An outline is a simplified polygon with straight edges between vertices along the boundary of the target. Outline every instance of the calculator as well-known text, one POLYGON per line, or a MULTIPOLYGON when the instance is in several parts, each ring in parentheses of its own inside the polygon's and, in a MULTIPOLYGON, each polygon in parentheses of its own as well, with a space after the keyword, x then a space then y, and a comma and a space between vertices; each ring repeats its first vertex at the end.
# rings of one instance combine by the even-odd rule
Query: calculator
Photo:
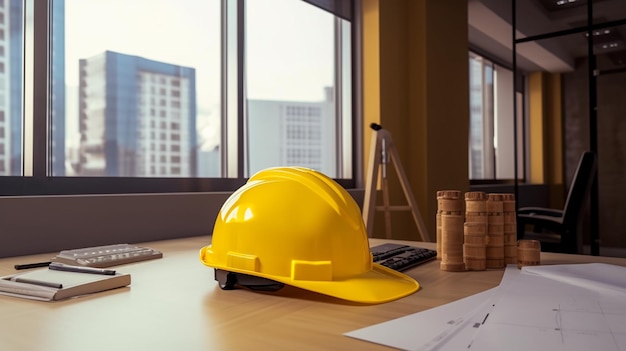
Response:
POLYGON ((151 248, 128 244, 115 244, 109 245, 67 250, 63 250, 52 259, 52 261, 75 265, 102 268, 142 261, 160 258, 163 256, 161 252, 151 248))

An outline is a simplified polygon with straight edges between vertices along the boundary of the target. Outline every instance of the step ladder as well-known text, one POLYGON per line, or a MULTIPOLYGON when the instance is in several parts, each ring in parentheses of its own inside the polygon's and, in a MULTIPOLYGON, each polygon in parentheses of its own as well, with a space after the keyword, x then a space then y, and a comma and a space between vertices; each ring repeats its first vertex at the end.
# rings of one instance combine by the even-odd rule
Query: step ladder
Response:
POLYGON ((419 233, 421 241, 430 241, 430 239, 412 192, 407 178, 392 140, 391 134, 376 123, 373 123, 369 126, 375 131, 373 135, 370 150, 362 215, 367 231, 368 237, 372 237, 375 210, 384 212, 385 224, 385 234, 388 239, 392 238, 391 227, 391 211, 411 211, 414 220, 419 233), (387 172, 387 165, 390 161, 393 163, 408 204, 406 205, 390 205, 387 172), (383 203, 382 205, 376 205, 376 197, 379 172, 382 175, 381 180, 383 203), (383 167, 379 171, 379 167, 383 167))

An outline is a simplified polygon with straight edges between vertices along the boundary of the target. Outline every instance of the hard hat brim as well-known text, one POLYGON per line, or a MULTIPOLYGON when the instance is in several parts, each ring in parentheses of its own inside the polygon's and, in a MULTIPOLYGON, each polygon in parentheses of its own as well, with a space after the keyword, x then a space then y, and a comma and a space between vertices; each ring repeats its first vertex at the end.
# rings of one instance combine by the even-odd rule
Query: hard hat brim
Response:
POLYGON ((372 304, 392 301, 409 295, 419 290, 420 286, 418 282, 409 276, 376 263, 372 263, 372 269, 361 274, 343 279, 338 279, 326 281, 304 280, 294 280, 289 277, 276 276, 242 270, 231 267, 224 266, 212 260, 210 255, 204 255, 209 247, 204 247, 200 253, 201 261, 207 266, 217 269, 255 275, 299 288, 349 301, 372 304))
POLYGON ((409 295, 419 290, 420 286, 418 282, 412 278, 404 274, 375 263, 374 263, 371 270, 363 274, 342 280, 324 281, 314 281, 283 279, 272 277, 275 280, 293 286, 350 301, 369 304, 389 302, 409 295))

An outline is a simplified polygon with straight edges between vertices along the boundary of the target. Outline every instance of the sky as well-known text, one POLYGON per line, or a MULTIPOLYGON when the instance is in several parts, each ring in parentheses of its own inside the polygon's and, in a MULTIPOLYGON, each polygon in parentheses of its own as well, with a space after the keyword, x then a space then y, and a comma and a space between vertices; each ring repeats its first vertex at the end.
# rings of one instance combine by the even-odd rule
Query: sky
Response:
MULTIPOLYGON (((219 140, 220 68, 221 47, 220 32, 220 0, 65 0, 65 24, 67 107, 67 142, 74 145, 77 141, 77 119, 78 65, 79 59, 90 58, 108 50, 196 69, 198 112, 197 123, 207 148, 213 147, 219 140)), ((287 100, 292 101, 319 101, 323 99, 323 87, 333 85, 333 16, 299 0, 249 0, 247 10, 246 75, 248 84, 246 93, 249 99, 287 100)))

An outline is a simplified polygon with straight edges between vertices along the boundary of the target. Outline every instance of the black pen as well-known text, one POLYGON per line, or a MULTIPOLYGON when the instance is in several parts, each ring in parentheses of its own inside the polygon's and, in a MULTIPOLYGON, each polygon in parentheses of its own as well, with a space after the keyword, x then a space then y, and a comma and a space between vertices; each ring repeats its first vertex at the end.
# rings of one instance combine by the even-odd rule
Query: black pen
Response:
POLYGON ((62 263, 56 262, 51 262, 48 267, 52 270, 72 272, 83 273, 97 274, 106 275, 115 275, 117 271, 113 270, 103 269, 91 267, 78 266, 68 265, 62 263))
POLYGON ((23 264, 18 264, 14 265, 14 268, 17 270, 28 269, 32 268, 45 267, 47 266, 52 262, 48 261, 46 262, 42 262, 23 264))
POLYGON ((15 277, 10 280, 20 283, 22 283, 36 285, 60 289, 62 288, 62 284, 60 283, 49 282, 30 279, 18 277, 15 277))

